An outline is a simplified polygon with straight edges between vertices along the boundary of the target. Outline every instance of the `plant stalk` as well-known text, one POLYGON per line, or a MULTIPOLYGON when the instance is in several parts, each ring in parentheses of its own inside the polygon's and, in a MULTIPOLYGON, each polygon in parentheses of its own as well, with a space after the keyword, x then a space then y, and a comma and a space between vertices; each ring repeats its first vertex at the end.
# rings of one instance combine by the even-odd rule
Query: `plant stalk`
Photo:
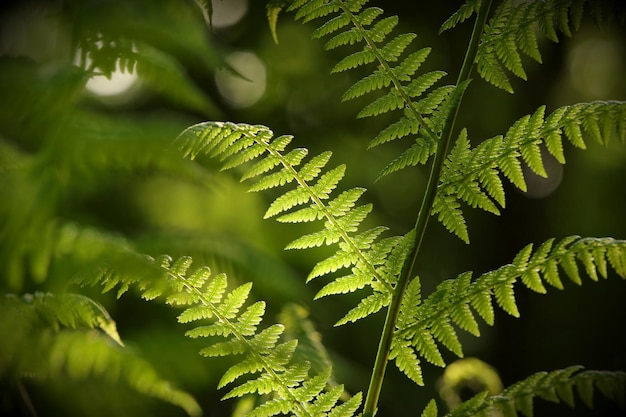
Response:
MULTIPOLYGON (((431 169, 427 186, 417 218, 415 228, 415 236, 411 251, 404 265, 394 292, 386 317, 364 406, 363 417, 373 417, 376 413, 379 398, 389 357, 392 340, 403 295, 409 282, 431 213, 443 165, 452 141, 454 128, 463 93, 457 99, 454 111, 450 112, 443 129, 440 142, 431 169)), ((492 0, 483 0, 477 15, 467 51, 456 84, 458 86, 469 80, 483 30, 487 20, 492 0)))

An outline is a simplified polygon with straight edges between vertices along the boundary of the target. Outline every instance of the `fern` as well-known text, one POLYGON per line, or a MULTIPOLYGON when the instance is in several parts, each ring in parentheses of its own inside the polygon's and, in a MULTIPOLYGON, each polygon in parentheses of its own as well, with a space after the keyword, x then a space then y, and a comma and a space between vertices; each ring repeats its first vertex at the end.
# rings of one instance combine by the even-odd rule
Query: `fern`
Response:
MULTIPOLYGON (((309 153, 306 148, 292 146, 293 136, 275 134, 268 126, 216 121, 193 124, 168 146, 171 139, 192 122, 187 118, 269 114, 275 97, 270 87, 262 112, 237 113, 218 98, 200 90, 206 72, 226 65, 223 52, 237 45, 242 30, 207 32, 214 10, 210 1, 156 3, 147 0, 65 3, 43 7, 57 24, 59 49, 53 59, 4 55, 0 61, 1 104, 8 110, 0 115, 0 267, 6 289, 13 292, 31 291, 23 296, 7 295, 0 300, 0 377, 18 388, 28 408, 30 400, 22 385, 99 380, 182 408, 189 415, 200 415, 198 403, 187 393, 169 385, 145 359, 123 344, 115 323, 103 306, 137 291, 143 299, 162 301, 177 313, 178 328, 198 345, 201 356, 217 358, 225 367, 214 383, 224 400, 234 400, 233 416, 373 416, 387 411, 377 409, 389 360, 417 387, 430 384, 424 363, 445 367, 450 353, 462 358, 466 349, 460 330, 481 336, 481 321, 493 326, 498 308, 517 318, 519 288, 545 294, 548 288, 565 289, 567 280, 581 286, 584 275, 597 282, 616 275, 626 280, 626 240, 573 236, 525 246, 511 263, 474 277, 471 271, 433 286, 413 271, 428 267, 421 245, 426 244, 426 226, 435 215, 450 233, 469 243, 470 236, 464 205, 498 215, 506 205, 506 180, 525 192, 527 186, 523 168, 546 177, 542 149, 565 164, 565 142, 584 150, 588 139, 608 146, 614 138, 626 142, 626 103, 618 100, 566 105, 548 113, 545 105, 514 122, 505 133, 478 143, 467 129, 456 125, 465 92, 477 84, 471 83, 473 70, 492 85, 513 93, 512 75, 525 80, 529 74, 525 59, 542 62, 542 37, 555 42, 575 34, 588 14, 601 24, 622 19, 622 12, 609 3, 582 0, 513 1, 467 0, 440 26, 440 33, 470 20, 474 21, 462 64, 455 82, 447 82, 447 71, 429 68, 430 47, 416 47, 417 34, 401 30, 399 16, 389 16, 366 0, 267 0, 270 34, 278 42, 278 17, 284 10, 303 23, 317 22, 311 35, 338 57, 330 73, 351 81, 341 101, 359 101, 357 119, 376 117, 383 126, 366 147, 373 149, 402 138, 406 145, 378 175, 379 178, 412 166, 431 164, 413 227, 389 238, 387 227, 373 225, 374 205, 365 200, 365 187, 342 187, 347 166, 331 164, 332 152, 309 153), (223 170, 233 170, 249 184, 249 192, 266 192, 272 196, 264 216, 307 229, 286 245, 287 250, 323 248, 326 255, 311 266, 303 281, 324 280, 315 294, 284 292, 290 304, 274 310, 261 299, 272 300, 283 274, 265 270, 257 251, 233 251, 227 259, 221 256, 235 239, 217 239, 213 226, 220 221, 202 211, 203 222, 190 221, 193 230, 176 230, 180 222, 186 225, 186 210, 169 210, 167 226, 151 219, 150 211, 140 208, 143 194, 100 192, 118 181, 125 191, 157 174, 198 184, 219 184, 212 181, 212 161, 204 168, 204 157, 219 159, 223 170), (313 321, 325 317, 293 303, 293 299, 348 294, 353 301, 335 325, 347 324, 385 311, 366 396, 349 394, 364 378, 356 372, 347 389, 335 379, 354 370, 349 361, 323 345, 313 321), (160 93, 157 115, 121 117, 116 106, 84 94, 85 80, 118 71, 137 73, 143 84, 160 93), (126 225, 110 224, 110 211, 127 211, 126 225), (85 285, 99 285, 105 302, 85 295, 85 285), (174 105, 194 115, 168 116, 162 109, 174 105), (238 274, 260 278, 253 295, 251 282, 240 284, 238 274), (81 293, 59 293, 64 284, 79 284, 81 293), (279 312, 277 324, 262 325, 265 315, 279 312), (176 253, 155 259, 143 253, 176 253)), ((575 406, 575 391, 591 407, 595 390, 623 405, 626 377, 623 372, 585 371, 581 366, 537 373, 492 396, 482 392, 448 413, 451 416, 532 414, 536 397, 575 406)), ((188 377, 177 365, 190 365, 178 351, 161 352, 162 367, 188 377)), ((123 109, 142 114, 152 97, 144 96, 123 109)), ((424 417, 438 416, 437 402, 431 400, 421 414, 424 417)), ((194 197, 200 211, 213 202, 194 197)), ((436 255, 447 261, 448 249, 436 255)))
POLYGON ((422 357, 431 363, 441 367, 445 364, 438 345, 442 345, 461 358, 463 354, 455 326, 477 336, 481 335, 474 311, 488 324, 493 326, 495 317, 493 301, 508 314, 516 317, 520 315, 515 301, 514 284, 519 281, 530 290, 540 293, 546 293, 545 283, 560 290, 564 288, 559 267, 571 281, 578 285, 582 284, 579 263, 592 280, 598 281, 599 277, 607 279, 609 264, 621 278, 626 279, 626 241, 610 239, 583 239, 572 235, 555 244, 553 238, 545 242, 533 253, 531 244, 519 252, 512 263, 482 275, 472 282, 472 272, 466 272, 453 279, 442 282, 432 294, 422 301, 417 291, 410 288, 420 285, 412 281, 404 297, 392 349, 398 368, 414 381, 421 385, 418 357, 422 357), (413 363, 410 368, 405 363, 409 360, 413 363))
POLYGON ((0 301, 0 331, 3 336, 0 358, 4 378, 10 374, 15 379, 33 379, 40 381, 68 378, 75 381, 84 381, 92 377, 111 384, 123 383, 138 393, 153 397, 180 407, 192 417, 202 414, 198 403, 186 392, 173 388, 169 382, 160 378, 150 364, 130 350, 122 348, 123 344, 117 331, 115 323, 104 308, 92 299, 78 294, 64 294, 37 293, 27 294, 20 298, 9 294, 0 301), (100 328, 106 335, 89 330, 100 328))
POLYGON ((339 250, 328 258, 319 262, 308 276, 307 281, 351 267, 350 273, 339 276, 323 287, 315 298, 331 295, 350 293, 369 286, 372 292, 342 318, 337 325, 355 321, 372 314, 388 305, 397 271, 386 266, 385 261, 388 256, 401 257, 406 251, 399 237, 377 239, 387 228, 374 227, 364 231, 357 230, 373 207, 369 204, 355 206, 365 189, 353 188, 331 198, 331 194, 345 174, 345 165, 325 171, 331 156, 331 152, 325 152, 311 158, 299 168, 307 153, 306 149, 300 148, 284 153, 292 138, 288 136, 275 137, 272 131, 263 126, 215 122, 205 122, 193 126, 185 130, 178 139, 179 146, 191 159, 200 153, 206 153, 224 161, 224 169, 234 168, 257 159, 242 175, 243 180, 261 176, 250 188, 251 192, 265 190, 296 182, 296 187, 284 193, 272 202, 265 214, 265 218, 277 216, 278 222, 301 223, 325 219, 323 230, 302 236, 287 245, 287 249, 302 249, 339 243, 339 250))
POLYGON ((478 12, 480 4, 480 0, 468 0, 440 26, 440 33, 453 28, 464 21, 470 18, 474 13, 478 12))
POLYGON ((563 402, 571 407, 575 406, 574 387, 586 406, 593 407, 593 389, 597 389, 606 397, 622 404, 624 403, 624 389, 626 382, 626 374, 622 372, 596 371, 586 371, 580 372, 581 367, 577 366, 551 372, 539 372, 511 386, 498 395, 485 398, 485 394, 480 394, 446 415, 448 416, 489 415, 494 412, 500 412, 506 417, 518 415, 518 410, 523 416, 533 417, 533 398, 539 398, 553 402, 563 402))
MULTIPOLYGON (((540 63, 542 59, 538 45, 537 32, 541 32, 545 37, 554 42, 560 41, 556 32, 561 32, 568 37, 579 28, 583 15, 591 12, 601 24, 604 16, 620 15, 611 2, 595 2, 583 0, 556 0, 525 2, 514 2, 509 0, 502 3, 497 9, 485 29, 476 58, 477 69, 481 77, 493 85, 513 94, 513 89, 507 74, 507 70, 517 77, 526 80, 527 76, 522 63, 521 53, 540 63)), ((470 15, 473 5, 480 2, 469 1, 442 28, 447 29, 470 15)))
MULTIPOLYGON (((183 257, 174 261, 168 256, 162 256, 152 262, 167 274, 167 287, 151 285, 149 290, 143 293, 143 297, 149 299, 164 297, 168 305, 186 307, 178 316, 178 323, 209 322, 188 330, 185 335, 191 338, 211 338, 219 336, 223 341, 216 341, 201 350, 200 354, 207 357, 238 356, 238 362, 228 368, 218 383, 218 389, 231 384, 237 384, 224 395, 223 399, 236 398, 251 394, 269 396, 268 400, 257 406, 247 415, 254 416, 269 416, 292 413, 298 416, 312 416, 324 414, 352 416, 361 403, 361 393, 357 394, 341 404, 337 404, 344 392, 342 385, 336 385, 323 393, 331 377, 331 369, 329 365, 313 376, 309 376, 311 364, 307 361, 293 361, 298 339, 280 341, 286 327, 280 324, 275 324, 261 330, 257 329, 265 312, 265 304, 262 300, 243 307, 249 297, 252 284, 247 283, 230 290, 226 275, 222 274, 212 277, 209 267, 201 267, 191 272, 192 258, 183 257)), ((94 275, 85 282, 92 284, 106 282, 105 290, 119 284, 124 290, 129 284, 129 279, 119 274, 94 275)), ((132 282, 146 283, 149 279, 133 276, 132 282)))
POLYGON ((461 201, 471 206, 496 214, 500 213, 498 206, 505 207, 505 197, 502 176, 506 177, 512 184, 522 191, 526 191, 526 183, 522 169, 522 160, 536 175, 547 177, 540 150, 542 144, 558 162, 565 164, 564 149, 562 139, 564 135, 576 148, 586 149, 584 135, 603 145, 608 145, 612 136, 616 135, 623 144, 626 140, 626 132, 623 121, 626 120, 626 102, 593 102, 561 107, 545 118, 545 106, 541 106, 534 114, 525 116, 514 123, 504 136, 498 136, 484 141, 472 150, 466 132, 462 131, 448 157, 438 187, 437 197, 434 203, 433 212, 447 229, 467 243, 469 239, 466 223, 460 208, 461 201))
POLYGON ((381 177, 406 167, 426 163, 435 152, 444 123, 454 105, 455 100, 461 92, 450 86, 432 87, 447 74, 442 71, 431 71, 418 76, 414 76, 430 53, 431 48, 424 48, 408 54, 407 49, 416 37, 414 33, 391 34, 398 23, 398 16, 382 17, 383 10, 377 7, 365 7, 368 1, 360 0, 342 1, 338 0, 319 2, 293 2, 289 10, 296 10, 296 18, 306 22, 324 17, 325 23, 313 32, 314 39, 333 35, 324 46, 328 51, 343 46, 363 43, 362 49, 347 56, 335 65, 331 72, 338 73, 376 63, 376 71, 358 80, 343 94, 342 101, 351 100, 383 89, 388 91, 374 100, 359 112, 358 117, 375 116, 402 109, 402 114, 397 121, 384 129, 369 143, 369 148, 412 135, 413 142, 409 149, 399 156, 380 172, 381 177))

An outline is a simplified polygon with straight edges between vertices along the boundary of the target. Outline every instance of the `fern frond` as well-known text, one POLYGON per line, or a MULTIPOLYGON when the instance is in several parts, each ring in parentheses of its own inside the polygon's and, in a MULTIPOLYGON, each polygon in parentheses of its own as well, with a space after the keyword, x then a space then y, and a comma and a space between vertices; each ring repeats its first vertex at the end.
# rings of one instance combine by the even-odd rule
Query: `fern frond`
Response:
POLYGON ((62 378, 79 382, 91 378, 113 384, 124 384, 138 393, 153 397, 180 407, 191 416, 201 416, 200 407, 191 395, 174 387, 159 376, 149 363, 132 351, 124 348, 115 328, 115 323, 104 308, 92 299, 76 294, 35 293, 22 296, 6 295, 0 300, 0 332, 3 336, 3 342, 0 346, 0 366, 20 378, 33 377, 43 381, 57 381, 62 378), (100 328, 106 335, 90 330, 100 328))
POLYGON ((517 416, 519 411, 523 416, 533 417, 533 401, 537 398, 557 403, 563 402, 573 408, 575 400, 574 388, 585 404, 592 408, 594 389, 599 391, 606 397, 623 407, 625 403, 626 373, 617 371, 581 371, 581 367, 574 366, 568 368, 547 372, 538 372, 506 389, 500 395, 487 397, 483 393, 467 401, 446 415, 450 417, 455 417, 479 415, 489 415, 494 412, 500 412, 507 416, 517 416))
POLYGON ((437 406, 435 400, 431 400, 427 405, 423 412, 422 411, 421 417, 437 417, 437 406))
POLYGON ((469 239, 465 222, 460 206, 460 202, 499 215, 498 206, 505 207, 505 198, 501 177, 505 177, 520 190, 526 191, 526 183, 522 169, 522 162, 538 175, 546 177, 540 146, 544 145, 550 154, 561 163, 565 163, 562 139, 567 138, 574 147, 585 149, 584 135, 605 146, 614 135, 622 142, 626 142, 626 133, 620 129, 620 125, 626 117, 626 103, 615 101, 597 101, 561 107, 545 118, 545 106, 540 107, 535 113, 523 117, 515 122, 504 136, 499 136, 486 140, 471 150, 467 136, 467 132, 463 129, 450 153, 443 169, 433 210, 445 227, 467 243, 469 239))
MULTIPOLYGON (((610 2, 593 2, 586 0, 553 0, 526 2, 516 2, 507 0, 499 6, 485 28, 476 57, 478 71, 482 78, 501 89, 513 94, 513 89, 507 75, 507 71, 522 79, 526 80, 521 53, 540 63, 542 59, 539 49, 537 35, 540 32, 547 38, 554 42, 559 42, 558 31, 569 37, 578 29, 585 8, 591 8, 591 12, 601 20, 603 15, 612 15, 616 12, 610 2)), ((442 30, 450 28, 473 14, 475 8, 480 2, 468 1, 442 26, 442 30)))
POLYGON ((345 175, 345 165, 327 169, 331 155, 329 151, 305 160, 306 150, 298 149, 291 151, 285 150, 292 137, 281 136, 274 137, 273 132, 266 127, 232 123, 206 122, 190 127, 179 136, 179 146, 187 155, 193 158, 200 152, 206 152, 211 156, 223 158, 226 168, 242 167, 244 179, 258 178, 251 191, 273 188, 295 183, 295 188, 286 191, 272 202, 265 214, 265 218, 276 217, 279 222, 309 222, 324 220, 322 229, 300 237, 288 244, 287 249, 299 249, 338 244, 339 250, 328 258, 319 262, 308 276, 308 280, 338 272, 338 276, 318 293, 317 297, 351 292, 368 287, 374 292, 367 299, 367 306, 362 305, 339 322, 352 321, 378 311, 388 303, 396 275, 377 266, 385 263, 385 257, 390 254, 397 239, 376 241, 386 228, 376 227, 362 231, 358 230, 372 209, 371 204, 358 205, 358 201, 366 190, 362 188, 353 188, 335 195, 335 190, 345 175), (243 167, 247 162, 250 166, 243 167))
POLYGON ((31 304, 36 311, 43 317, 54 330, 59 330, 61 326, 73 329, 78 329, 82 327, 91 328, 99 328, 122 347, 123 343, 117 331, 115 322, 110 316, 104 307, 92 299, 82 295, 68 293, 62 294, 42 293, 38 292, 34 294, 27 294, 21 297, 28 303, 31 304))
MULTIPOLYGON (((553 238, 540 245, 534 253, 530 244, 517 254, 512 263, 482 275, 473 281, 471 272, 463 273, 455 279, 442 282, 428 298, 422 301, 416 294, 417 288, 406 292, 402 305, 392 347, 394 358, 403 355, 403 362, 397 366, 406 373, 406 347, 410 345, 417 355, 438 366, 445 366, 438 344, 442 345, 460 357, 463 355, 455 326, 478 336, 480 332, 472 309, 489 325, 493 325, 494 320, 493 301, 510 315, 519 316, 513 287, 519 280, 526 287, 536 292, 546 293, 545 284, 560 289, 564 288, 560 276, 564 274, 576 285, 582 284, 579 265, 592 280, 608 277, 608 264, 620 278, 626 279, 626 241, 607 238, 582 238, 572 236, 555 243, 553 238)), ((412 368, 411 373, 418 372, 412 368)))
POLYGON ((480 0, 468 0, 454 13, 441 25, 439 32, 440 33, 453 28, 464 21, 471 17, 475 13, 476 13, 480 6, 480 0))
POLYGON ((369 316, 379 311, 390 303, 391 299, 391 294, 382 292, 375 292, 361 300, 357 306, 352 309, 341 319, 334 326, 339 326, 347 323, 356 321, 369 316))
POLYGON ((160 378, 149 363, 125 350, 113 349, 107 339, 80 332, 61 332, 41 340, 50 346, 48 360, 51 367, 49 377, 53 380, 64 374, 75 380, 85 379, 91 375, 109 380, 113 382, 118 378, 140 393, 160 399, 183 408, 191 416, 198 416, 202 414, 199 406, 193 398, 185 392, 173 388, 169 382, 160 378))
POLYGON ((350 54, 337 63, 331 72, 340 72, 376 64, 376 69, 370 74, 356 81, 342 96, 342 100, 348 100, 381 90, 387 90, 360 111, 356 117, 369 117, 402 110, 399 121, 382 131, 368 146, 373 147, 392 140, 403 138, 410 135, 419 143, 425 142, 426 148, 420 148, 418 155, 412 147, 408 154, 401 156, 382 172, 382 176, 407 166, 425 163, 434 152, 443 123, 451 107, 445 107, 445 98, 453 86, 434 88, 435 84, 447 74, 441 71, 433 71, 418 76, 414 76, 430 53, 431 48, 423 48, 414 52, 407 52, 416 35, 412 33, 391 34, 398 22, 397 16, 383 17, 383 11, 377 7, 365 7, 369 0, 353 1, 326 0, 318 1, 295 2, 290 8, 296 11, 296 17, 306 22, 323 17, 324 23, 312 33, 314 38, 332 36, 324 47, 329 50, 348 45, 361 44, 360 49, 350 54), (436 117, 439 112, 445 117, 436 117))
MULTIPOLYGON (((339 396, 332 401, 324 403, 324 399, 343 393, 343 386, 336 385, 326 392, 327 385, 332 382, 330 366, 326 366, 311 376, 311 366, 307 360, 293 360, 299 342, 295 339, 284 340, 285 325, 274 324, 263 329, 259 328, 265 312, 265 303, 260 301, 247 305, 252 284, 248 283, 231 288, 225 274, 219 274, 212 278, 209 268, 203 267, 192 270, 192 259, 186 256, 174 261, 167 255, 151 261, 166 274, 168 287, 160 288, 160 295, 169 305, 185 307, 178 317, 180 323, 199 323, 185 333, 190 338, 211 337, 211 343, 200 351, 201 355, 211 357, 238 356, 238 361, 227 369, 218 383, 218 389, 235 384, 223 397, 223 399, 235 398, 250 394, 263 395, 271 394, 271 398, 254 409, 251 415, 273 415, 290 412, 298 416, 315 416, 314 410, 321 408, 328 411, 336 407, 339 396)), ((132 283, 144 284, 150 278, 138 277, 132 283)), ((127 285, 129 280, 119 279, 118 284, 127 285)), ((116 273, 115 277, 125 276, 116 273)))

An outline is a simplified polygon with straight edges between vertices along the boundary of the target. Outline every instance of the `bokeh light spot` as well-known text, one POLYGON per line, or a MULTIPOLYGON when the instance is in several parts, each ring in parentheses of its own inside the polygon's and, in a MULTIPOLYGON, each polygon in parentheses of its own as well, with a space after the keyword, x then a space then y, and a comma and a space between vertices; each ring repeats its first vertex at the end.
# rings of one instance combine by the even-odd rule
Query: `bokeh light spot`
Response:
POLYGON ((266 88, 266 70, 265 66, 257 56, 250 52, 241 51, 232 53, 226 57, 226 61, 237 73, 226 68, 218 70, 215 75, 215 79, 218 90, 223 97, 228 101, 231 106, 238 108, 249 107, 258 101, 264 93, 266 88))
POLYGON ((573 48, 570 54, 570 73, 573 85, 579 92, 590 98, 602 98, 611 94, 621 76, 620 73, 620 53, 619 46, 613 41, 601 39, 589 39, 573 48))
POLYGON ((217 29, 229 27, 239 22, 248 10, 248 4, 247 0, 213 0, 212 3, 212 17, 211 15, 212 26, 217 29))
POLYGON ((112 73, 110 79, 103 75, 98 75, 91 77, 87 83, 86 87, 88 91, 96 95, 101 96, 108 97, 121 95, 129 91, 135 84, 139 80, 135 73, 123 72, 118 68, 117 70, 112 73))

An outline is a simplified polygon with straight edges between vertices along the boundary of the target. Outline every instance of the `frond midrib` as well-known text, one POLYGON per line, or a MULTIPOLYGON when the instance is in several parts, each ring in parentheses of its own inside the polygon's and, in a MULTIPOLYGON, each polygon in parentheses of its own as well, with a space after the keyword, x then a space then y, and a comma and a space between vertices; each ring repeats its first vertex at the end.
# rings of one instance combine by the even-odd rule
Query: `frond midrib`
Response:
POLYGON ((266 141, 257 139, 258 137, 242 130, 244 135, 252 139, 257 143, 264 147, 267 152, 278 159, 285 169, 287 169, 299 185, 305 189, 309 196, 327 219, 340 233, 342 239, 353 251, 357 255, 358 259, 366 265, 369 271, 376 280, 386 287, 386 291, 393 292, 393 286, 379 274, 374 266, 358 247, 354 241, 342 227, 335 217, 324 203, 311 188, 305 179, 300 176, 298 172, 285 158, 282 153, 272 148, 266 141))
MULTIPOLYGON (((450 314, 450 307, 469 303, 473 297, 485 291, 493 289, 493 284, 488 281, 484 282, 484 278, 490 276, 503 274, 503 272, 516 268, 512 275, 506 275, 508 281, 517 281, 525 272, 533 270, 541 270, 541 268, 551 262, 557 261, 569 253, 576 253, 575 246, 587 242, 599 241, 595 238, 579 238, 570 244, 568 248, 564 248, 560 251, 556 253, 551 253, 540 262, 532 263, 527 263, 524 268, 517 267, 511 263, 503 266, 493 271, 483 274, 471 283, 469 290, 452 304, 440 303, 435 310, 429 310, 432 312, 424 317, 420 317, 418 322, 395 331, 395 337, 403 337, 408 333, 421 330, 426 328, 433 323, 437 322, 440 318, 450 314)), ((620 243, 625 244, 626 240, 611 240, 607 247, 620 243)), ((584 246, 581 251, 588 250, 584 246)), ((416 308, 421 311, 421 305, 416 308)), ((554 245, 551 250, 555 249, 554 245)))
POLYGON ((374 54, 382 69, 387 74, 394 85, 395 88, 413 116, 419 121, 420 125, 435 142, 438 142, 438 136, 432 130, 415 106, 413 102, 407 94, 400 81, 381 53, 375 42, 371 39, 366 30, 346 5, 343 0, 335 0, 339 5, 339 6, 350 19, 355 28, 361 33, 367 45, 374 54))
POLYGON ((257 351, 253 345, 238 329, 227 317, 222 314, 219 310, 200 289, 188 284, 185 278, 168 270, 168 274, 176 281, 182 283, 187 292, 195 294, 203 305, 209 308, 218 320, 226 324, 234 336, 241 342, 247 346, 248 352, 252 353, 256 359, 262 363, 265 371, 271 375, 273 379, 279 382, 285 395, 300 409, 304 416, 314 417, 309 412, 307 408, 293 393, 287 384, 280 375, 275 372, 272 366, 266 358, 257 351))

